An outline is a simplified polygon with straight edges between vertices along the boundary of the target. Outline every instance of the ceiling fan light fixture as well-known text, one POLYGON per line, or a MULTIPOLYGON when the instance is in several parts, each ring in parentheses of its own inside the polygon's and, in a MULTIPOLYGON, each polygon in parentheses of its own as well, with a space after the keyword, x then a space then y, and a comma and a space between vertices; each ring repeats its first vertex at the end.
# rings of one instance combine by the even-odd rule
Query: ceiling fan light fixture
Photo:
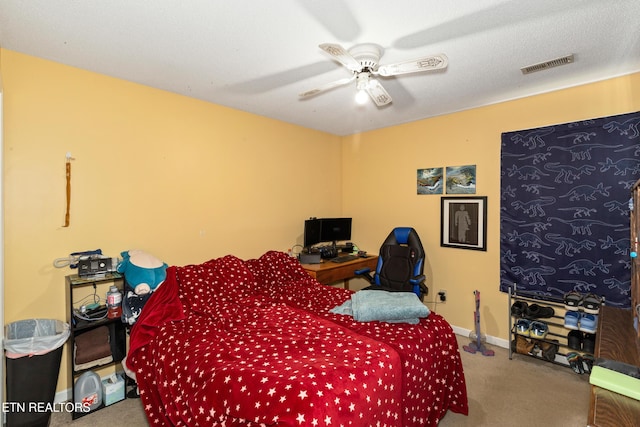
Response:
POLYGON ((380 66, 379 61, 384 51, 381 46, 371 43, 357 44, 347 51, 340 44, 324 43, 319 46, 323 51, 352 72, 351 77, 347 79, 342 79, 299 94, 301 98, 311 97, 356 80, 356 102, 362 104, 366 102, 366 93, 377 107, 383 107, 392 103, 392 98, 375 76, 387 77, 419 72, 445 69, 448 65, 448 58, 443 54, 428 56, 380 66))
POLYGON ((369 97, 368 91, 371 82, 370 79, 371 73, 364 71, 356 74, 356 91, 355 100, 358 105, 364 105, 367 101, 369 97))
POLYGON ((369 87, 370 83, 370 78, 371 74, 368 72, 361 72, 356 74, 356 88, 358 91, 362 91, 367 89, 369 87))
POLYGON ((363 105, 368 101, 369 97, 368 93, 363 89, 358 89, 356 93, 355 98, 355 102, 359 105, 363 105))

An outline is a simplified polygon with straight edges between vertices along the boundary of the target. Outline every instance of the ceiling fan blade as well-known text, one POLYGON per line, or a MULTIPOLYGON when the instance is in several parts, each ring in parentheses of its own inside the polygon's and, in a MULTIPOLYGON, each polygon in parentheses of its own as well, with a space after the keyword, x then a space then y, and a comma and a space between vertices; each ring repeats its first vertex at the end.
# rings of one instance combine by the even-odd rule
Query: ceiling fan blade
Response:
POLYGON ((377 74, 384 76, 391 76, 419 72, 441 69, 448 67, 448 57, 444 54, 439 54, 426 57, 380 66, 377 71, 377 74))
POLYGON ((376 80, 372 79, 369 83, 366 89, 367 92, 377 106, 380 107, 391 103, 392 101, 390 96, 381 84, 376 80))
POLYGON ((337 87, 345 85, 353 81, 357 77, 354 74, 353 76, 345 78, 323 85, 319 87, 299 94, 299 97, 304 98, 311 97, 320 93, 328 91, 337 87))
POLYGON ((362 67, 360 63, 346 50, 342 46, 337 44, 326 43, 319 45, 319 47, 333 57, 339 62, 351 71, 356 72, 360 71, 362 67))

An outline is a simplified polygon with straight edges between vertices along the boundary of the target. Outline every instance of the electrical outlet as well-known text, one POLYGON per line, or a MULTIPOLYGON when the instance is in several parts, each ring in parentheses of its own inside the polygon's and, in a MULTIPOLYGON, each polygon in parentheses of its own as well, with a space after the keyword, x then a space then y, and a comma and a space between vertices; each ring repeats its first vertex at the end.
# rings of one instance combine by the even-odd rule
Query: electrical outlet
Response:
POLYGON ((439 302, 441 303, 445 303, 447 299, 447 291, 445 290, 441 290, 438 292, 439 302))

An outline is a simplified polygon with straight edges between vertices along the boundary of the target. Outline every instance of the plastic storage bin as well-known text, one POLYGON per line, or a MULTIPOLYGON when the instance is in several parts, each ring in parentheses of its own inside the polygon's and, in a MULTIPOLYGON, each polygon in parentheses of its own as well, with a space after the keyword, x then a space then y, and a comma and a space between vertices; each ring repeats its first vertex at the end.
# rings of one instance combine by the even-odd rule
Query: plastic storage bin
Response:
POLYGON ((69 325, 58 320, 46 319, 29 319, 11 323, 6 326, 4 345, 6 360, 6 377, 7 405, 6 418, 7 426, 17 427, 24 426, 48 426, 53 405, 62 355, 62 346, 69 336, 69 325))

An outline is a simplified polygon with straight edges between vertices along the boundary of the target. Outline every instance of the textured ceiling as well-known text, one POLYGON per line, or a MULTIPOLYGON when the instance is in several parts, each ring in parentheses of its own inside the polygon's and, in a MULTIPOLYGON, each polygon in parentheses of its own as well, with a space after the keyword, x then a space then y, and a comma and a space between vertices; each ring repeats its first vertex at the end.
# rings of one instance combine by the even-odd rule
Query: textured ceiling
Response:
POLYGON ((459 0, 455 1, 425 0, 264 0, 109 0, 1 0, 0 5, 0 47, 314 129, 338 135, 346 135, 509 100, 640 71, 640 0, 459 0), (448 69, 379 79, 394 101, 381 109, 369 100, 363 107, 354 104, 355 82, 303 100, 297 94, 349 76, 350 72, 317 47, 322 43, 337 43, 348 49, 358 43, 377 43, 386 50, 379 63, 386 64, 445 52, 449 60, 448 69), (575 61, 567 65, 523 76, 520 68, 574 53, 575 61))

